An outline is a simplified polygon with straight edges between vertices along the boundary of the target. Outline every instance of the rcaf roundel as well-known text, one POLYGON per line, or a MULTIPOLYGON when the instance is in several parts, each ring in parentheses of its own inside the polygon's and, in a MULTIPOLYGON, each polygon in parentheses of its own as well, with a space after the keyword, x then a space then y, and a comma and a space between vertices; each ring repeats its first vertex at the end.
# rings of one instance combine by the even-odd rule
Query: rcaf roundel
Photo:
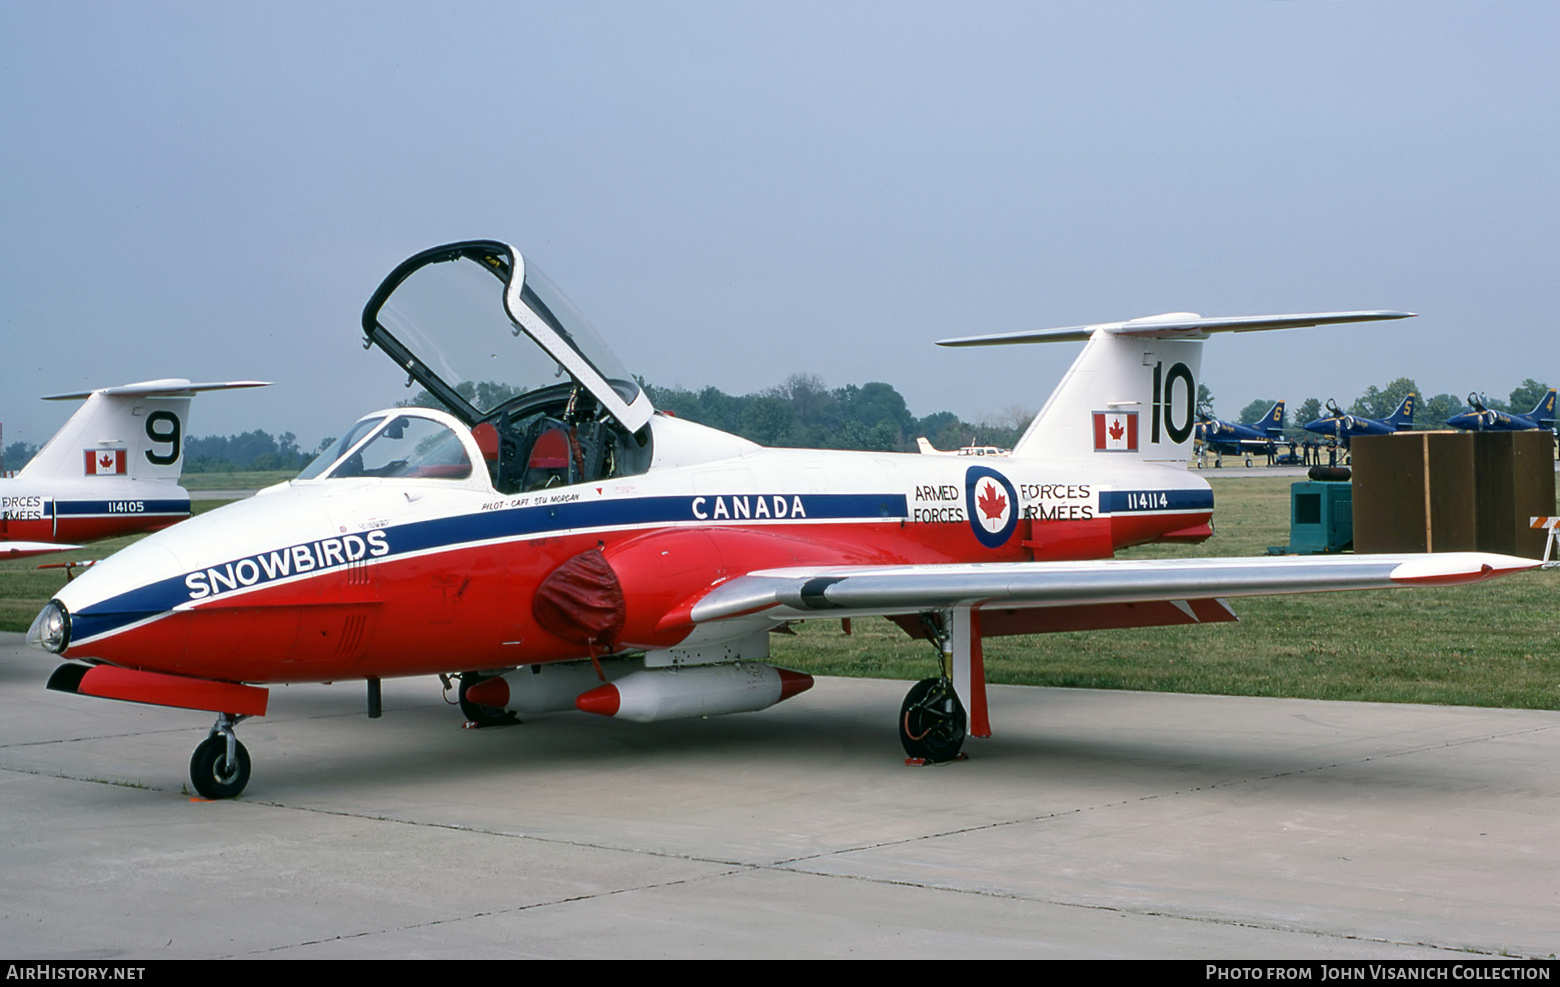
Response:
POLYGON ((1134 452, 1138 450, 1138 434, 1137 411, 1098 411, 1093 413, 1094 447, 1095 451, 1134 452))
POLYGON ((1016 490, 1004 476, 991 468, 982 466, 970 466, 966 473, 966 507, 973 532, 980 543, 989 548, 999 547, 1007 542, 1016 527, 1018 515, 1016 490))

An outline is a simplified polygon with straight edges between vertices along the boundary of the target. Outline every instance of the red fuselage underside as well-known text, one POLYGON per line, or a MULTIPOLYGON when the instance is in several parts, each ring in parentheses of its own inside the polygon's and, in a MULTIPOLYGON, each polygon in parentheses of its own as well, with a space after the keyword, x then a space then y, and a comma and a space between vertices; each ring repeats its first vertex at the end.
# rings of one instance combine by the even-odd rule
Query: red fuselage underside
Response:
POLYGON ((532 593, 563 562, 600 544, 622 585, 627 618, 614 647, 641 649, 676 646, 693 628, 687 624, 668 626, 663 618, 721 580, 759 569, 806 565, 918 564, 1107 558, 1115 548, 1148 542, 1207 524, 1210 511, 1163 515, 1129 515, 1078 521, 1022 522, 1007 543, 995 550, 980 546, 963 523, 908 525, 898 520, 845 525, 696 528, 585 533, 444 550, 351 569, 328 570, 313 577, 214 599, 122 630, 67 654, 178 675, 262 684, 427 674, 462 669, 498 668, 586 657, 586 650, 545 630, 532 615, 532 593))

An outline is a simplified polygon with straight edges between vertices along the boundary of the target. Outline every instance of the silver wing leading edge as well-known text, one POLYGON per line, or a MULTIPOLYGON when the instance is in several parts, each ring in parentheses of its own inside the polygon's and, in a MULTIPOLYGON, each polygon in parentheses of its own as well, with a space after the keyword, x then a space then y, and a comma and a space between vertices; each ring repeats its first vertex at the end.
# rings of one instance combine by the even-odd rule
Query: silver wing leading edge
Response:
POLYGON ((1182 600, 1470 583, 1536 567, 1540 561, 1490 553, 1457 553, 1307 557, 1272 557, 880 566, 845 566, 759 570, 718 585, 692 606, 690 616, 698 624, 757 614, 774 620, 912 613, 961 606, 1017 608, 1182 600))

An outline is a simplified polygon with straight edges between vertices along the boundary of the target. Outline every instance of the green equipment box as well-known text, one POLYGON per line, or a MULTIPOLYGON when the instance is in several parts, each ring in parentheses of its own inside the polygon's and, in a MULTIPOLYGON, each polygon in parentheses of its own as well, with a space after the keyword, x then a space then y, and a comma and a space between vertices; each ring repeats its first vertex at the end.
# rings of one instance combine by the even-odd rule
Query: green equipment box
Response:
POLYGON ((1351 549, 1354 538, 1352 499, 1352 485, 1348 482, 1301 481, 1291 484, 1291 525, 1288 552, 1296 554, 1336 553, 1351 549))

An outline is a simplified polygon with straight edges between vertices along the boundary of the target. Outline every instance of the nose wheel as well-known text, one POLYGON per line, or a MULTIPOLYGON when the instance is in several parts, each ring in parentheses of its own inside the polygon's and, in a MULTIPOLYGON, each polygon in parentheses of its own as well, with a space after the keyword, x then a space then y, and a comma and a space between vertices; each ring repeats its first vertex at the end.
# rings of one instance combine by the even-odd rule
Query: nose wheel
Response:
POLYGON ((235 798, 246 787, 251 771, 251 762, 248 752, 233 732, 233 727, 241 717, 230 717, 225 714, 219 717, 208 738, 196 747, 190 762, 190 775, 193 786, 202 797, 213 800, 235 798))

